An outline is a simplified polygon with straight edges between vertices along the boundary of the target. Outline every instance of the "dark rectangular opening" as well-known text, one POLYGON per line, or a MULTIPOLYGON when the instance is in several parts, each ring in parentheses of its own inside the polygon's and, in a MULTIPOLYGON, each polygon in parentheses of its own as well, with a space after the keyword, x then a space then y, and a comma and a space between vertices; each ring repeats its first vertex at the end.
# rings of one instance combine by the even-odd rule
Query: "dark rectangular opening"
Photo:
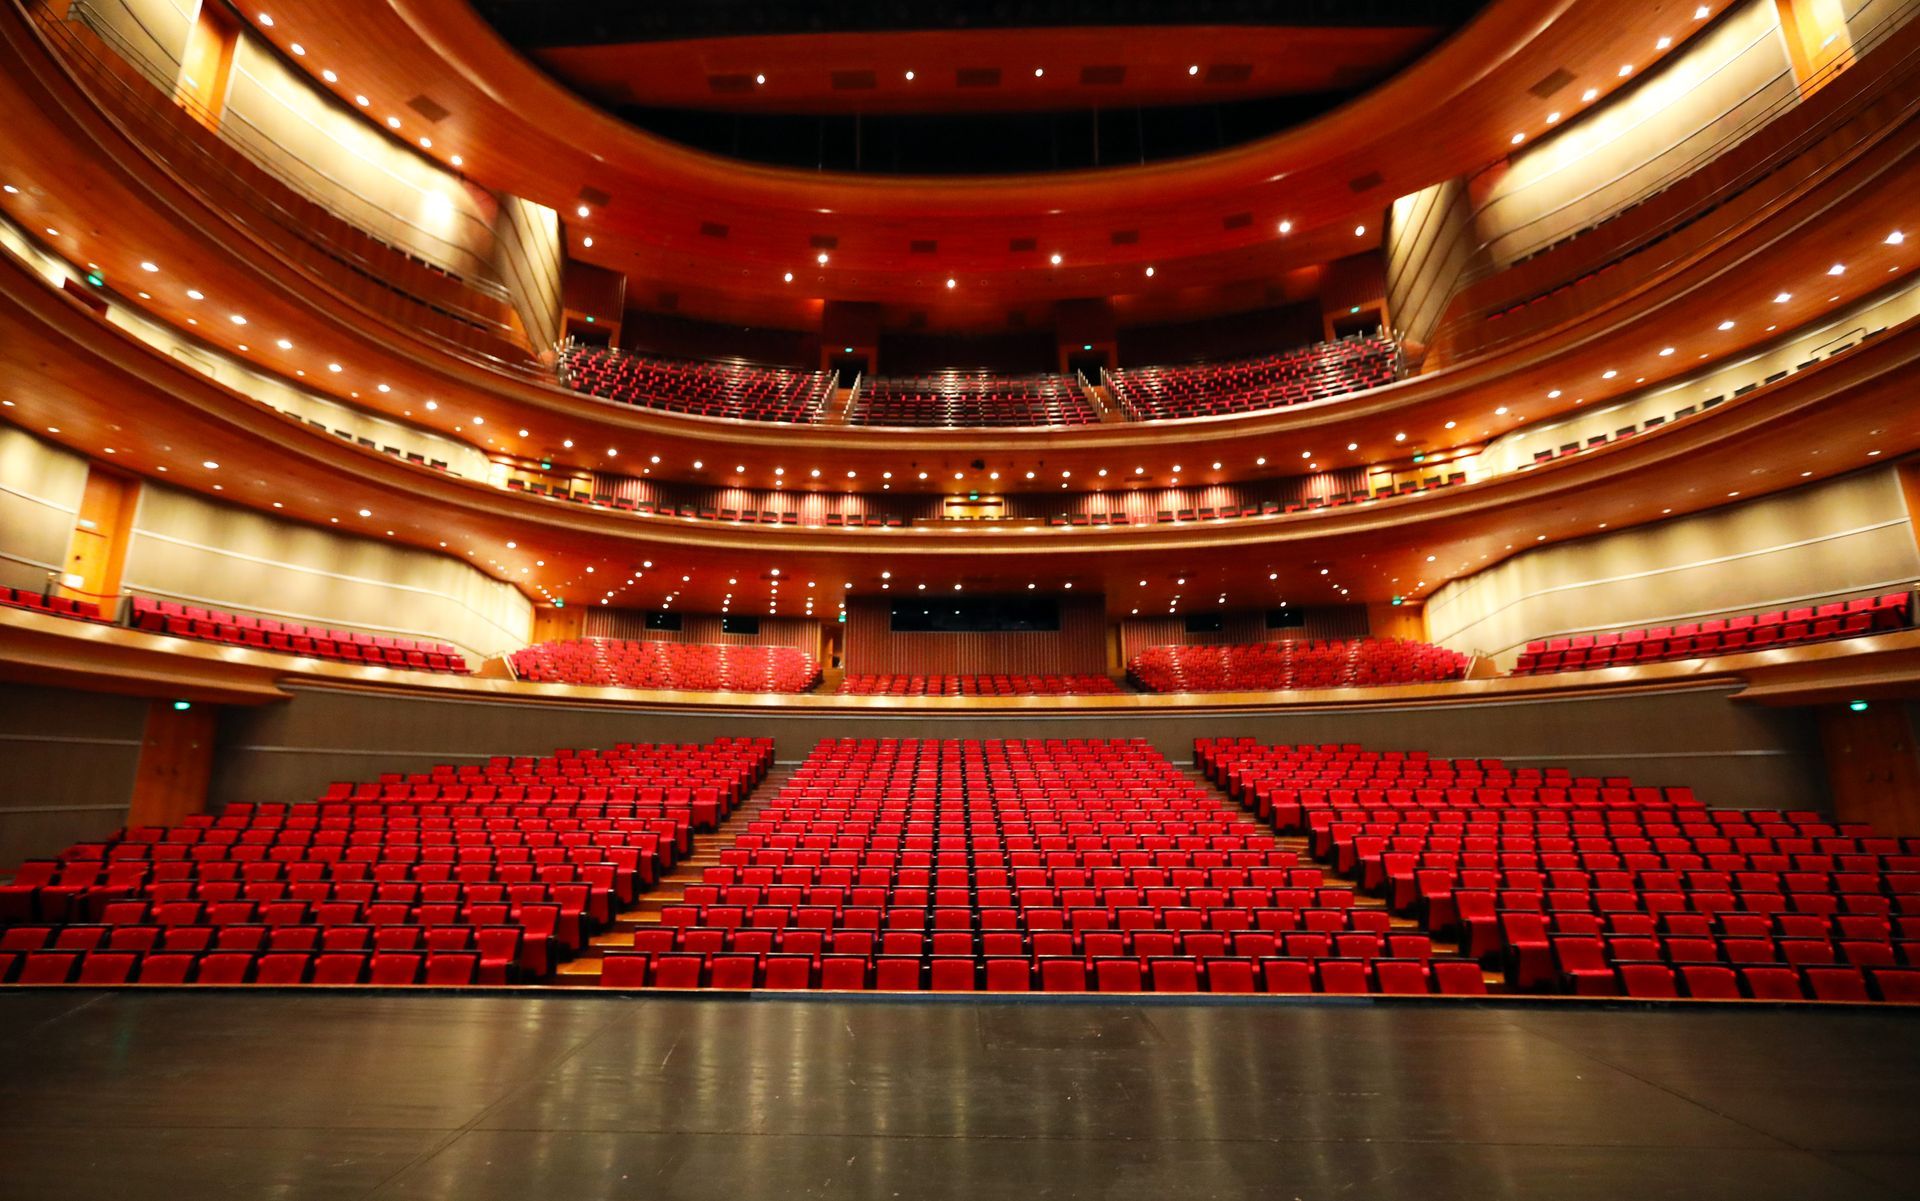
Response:
POLYGON ((669 631, 679 631, 682 627, 681 614, 667 611, 647 613, 645 620, 646 629, 669 631))

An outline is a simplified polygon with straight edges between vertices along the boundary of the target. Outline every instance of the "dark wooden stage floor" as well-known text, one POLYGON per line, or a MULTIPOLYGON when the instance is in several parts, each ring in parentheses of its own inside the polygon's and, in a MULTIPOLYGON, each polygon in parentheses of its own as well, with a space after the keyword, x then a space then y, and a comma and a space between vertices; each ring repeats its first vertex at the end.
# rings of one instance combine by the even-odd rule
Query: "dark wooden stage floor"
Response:
POLYGON ((616 995, 37 992, 0 994, 0 1195, 10 1200, 442 1198, 472 1201, 815 1198, 1040 1199, 1354 1198, 1753 1201, 1920 1197, 1920 1012, 1751 1009, 1662 1010, 1312 1003, 1227 1005, 631 998, 616 995))

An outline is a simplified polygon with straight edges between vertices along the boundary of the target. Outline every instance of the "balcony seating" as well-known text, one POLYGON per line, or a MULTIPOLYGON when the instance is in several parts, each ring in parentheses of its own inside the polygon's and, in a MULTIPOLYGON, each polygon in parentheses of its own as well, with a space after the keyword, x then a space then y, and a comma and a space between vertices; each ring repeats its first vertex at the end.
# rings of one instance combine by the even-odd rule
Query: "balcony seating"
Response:
POLYGON ((201 608, 138 596, 132 599, 129 625, 138 630, 228 645, 380 667, 458 674, 472 674, 466 658, 450 645, 301 624, 201 608))
POLYGON ((632 952, 609 954, 602 984, 619 987, 1170 993, 1485 991, 1477 967, 1440 953, 1418 932, 1393 930, 1385 910, 1362 902, 1193 781, 1143 741, 951 741, 847 739, 820 743, 764 811, 754 816, 655 927, 639 927, 632 952), (1473 979, 1434 969, 1449 961, 1473 979))
POLYGON ((111 619, 104 616, 96 602, 78 601, 64 597, 45 597, 41 592, 0 586, 0 607, 24 609, 72 619, 94 622, 107 622, 111 619))
POLYGON ((0 892, 0 982, 30 983, 500 984, 548 973, 693 847, 694 831, 712 829, 765 777, 774 756, 770 740, 722 739, 704 746, 626 745, 603 751, 563 750, 544 758, 509 757, 356 784, 336 783, 316 803, 237 805, 172 826, 129 829, 106 841, 74 845, 55 860, 29 861, 0 892))
POLYGON ((1147 692, 1256 691, 1369 686, 1462 679, 1470 660, 1466 655, 1424 643, 1387 639, 1364 638, 1341 641, 1300 641, 1222 645, 1150 647, 1136 655, 1128 666, 1128 679, 1147 692))
POLYGON ((1073 377, 1061 375, 1011 377, 982 372, 948 372, 917 378, 872 378, 861 383, 847 417, 848 424, 892 426, 1011 427, 1090 424, 1100 422, 1100 414, 1073 377))
POLYGON ((833 377, 826 373, 729 363, 664 360, 600 348, 571 345, 563 350, 560 365, 561 379, 575 390, 631 405, 700 416, 762 422, 815 423, 832 389, 833 377))
POLYGON ((1263 747, 1248 739, 1200 739, 1195 762, 1220 788, 1281 831, 1306 833, 1313 855, 1439 937, 1457 939, 1469 956, 1506 972, 1513 990, 1599 996, 1912 1001, 1920 974, 1920 839, 1881 836, 1867 825, 1839 823, 1815 813, 1708 809, 1685 788, 1637 787, 1624 778, 1580 778, 1563 768, 1512 767, 1498 760, 1440 760, 1419 752, 1376 752, 1349 745, 1263 747))
POLYGON ((1619 665, 1725 655, 1772 647, 1789 646, 1909 628, 1912 624, 1912 593, 1902 592, 1774 612, 1619 632, 1554 638, 1529 642, 1511 674, 1535 675, 1619 665))
POLYGON ((535 644, 513 653, 510 660, 519 679, 605 687, 775 693, 809 692, 820 680, 820 667, 813 655, 793 647, 659 642, 592 638, 535 644))
POLYGON ((841 695, 866 696, 969 696, 992 697, 1032 696, 1112 695, 1123 691, 1111 678, 1097 675, 849 675, 836 691, 841 695))
POLYGON ((1325 399, 1384 385, 1399 377, 1399 348, 1392 338, 1377 334, 1351 337, 1290 352, 1234 362, 1181 366, 1130 368, 1108 373, 1106 379, 1114 400, 1132 420, 1159 420, 1210 416, 1282 407, 1325 399))

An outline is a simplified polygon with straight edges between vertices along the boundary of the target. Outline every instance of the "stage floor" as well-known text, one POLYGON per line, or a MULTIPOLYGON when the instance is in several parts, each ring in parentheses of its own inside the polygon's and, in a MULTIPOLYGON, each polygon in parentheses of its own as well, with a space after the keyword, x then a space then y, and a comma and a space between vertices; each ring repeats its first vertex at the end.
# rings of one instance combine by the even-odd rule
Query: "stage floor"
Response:
POLYGON ((1752 1201, 1920 1197, 1920 1010, 1582 1007, 1311 1002, 1231 1005, 446 994, 0 991, 0 1194, 11 1200, 443 1198, 465 1201, 802 1198, 1043 1199, 1353 1198, 1752 1201))

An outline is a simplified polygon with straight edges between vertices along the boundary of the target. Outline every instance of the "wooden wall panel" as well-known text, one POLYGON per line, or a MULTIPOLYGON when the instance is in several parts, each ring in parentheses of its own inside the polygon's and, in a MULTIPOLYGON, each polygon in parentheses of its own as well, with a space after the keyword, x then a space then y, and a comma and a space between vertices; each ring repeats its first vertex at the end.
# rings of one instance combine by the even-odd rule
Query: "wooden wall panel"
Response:
POLYGON ((800 760, 822 739, 844 737, 1047 738, 1145 738, 1176 761, 1188 761, 1196 736, 1247 736, 1273 743, 1357 742, 1380 749, 1419 749, 1446 756, 1500 756, 1531 766, 1563 765, 1594 775, 1626 775, 1650 784, 1688 785, 1713 806, 1828 809, 1817 731, 1809 713, 1734 703, 1727 688, 1706 688, 1494 703, 1408 705, 1372 710, 1257 711, 1001 715, 917 712, 907 706, 852 714, 755 711, 684 713, 516 701, 496 703, 369 695, 298 687, 290 704, 223 712, 214 802, 312 800, 334 780, 371 780, 381 772, 423 770, 437 763, 478 762, 493 754, 545 754, 557 747, 608 746, 623 740, 700 741, 724 735, 773 737, 781 761, 800 760))
POLYGON ((1466 186, 1461 180, 1449 180, 1396 200, 1391 209, 1384 244, 1386 263, 1386 294, 1392 325, 1407 341, 1418 347, 1429 341, 1463 274, 1478 262, 1466 186))
POLYGON ((0 874, 9 874, 24 858, 52 856, 75 841, 104 837, 124 825, 139 760, 149 701, 142 699, 13 684, 0 684, 0 765, 4 771, 4 785, 0 787, 0 874))
POLYGON ((1845 705, 1823 706, 1818 712, 1819 727, 1835 816, 1841 821, 1868 822, 1883 834, 1920 837, 1920 703, 1875 700, 1866 711, 1854 711, 1845 705))
MULTIPOLYGON (((1359 638, 1371 634, 1368 606, 1311 606, 1303 609, 1304 625, 1296 628, 1267 629, 1264 610, 1241 610, 1223 614, 1223 627, 1220 631, 1188 633, 1183 617, 1126 618, 1119 623, 1122 657, 1128 661, 1148 647, 1165 645, 1180 646, 1238 645, 1265 642, 1359 638)), ((1407 636, 1386 633, 1380 636, 1407 636)))
POLYGON ((126 821, 128 825, 175 825, 187 816, 205 812, 215 750, 217 711, 213 705, 197 704, 181 711, 172 700, 149 701, 126 821))
POLYGON ((495 229, 494 273, 504 282, 528 343, 537 351, 546 352, 561 339, 562 279, 565 252, 558 216, 551 208, 516 197, 501 195, 495 229))
POLYGON ((69 597, 98 604, 105 613, 113 614, 117 603, 140 490, 138 479, 94 465, 89 468, 81 507, 71 536, 62 591, 69 597))
POLYGON ((882 597, 849 601, 844 657, 847 674, 1104 674, 1106 669, 1104 601, 1098 596, 1061 598, 1059 631, 1007 633, 943 633, 897 632, 890 629, 890 602, 882 597))
POLYGON ((629 640, 747 646, 789 646, 819 657, 821 646, 821 623, 814 619, 760 617, 758 632, 752 635, 723 633, 719 614, 682 614, 682 629, 675 631, 647 629, 645 625, 646 611, 595 607, 585 611, 582 637, 625 639, 629 640))

